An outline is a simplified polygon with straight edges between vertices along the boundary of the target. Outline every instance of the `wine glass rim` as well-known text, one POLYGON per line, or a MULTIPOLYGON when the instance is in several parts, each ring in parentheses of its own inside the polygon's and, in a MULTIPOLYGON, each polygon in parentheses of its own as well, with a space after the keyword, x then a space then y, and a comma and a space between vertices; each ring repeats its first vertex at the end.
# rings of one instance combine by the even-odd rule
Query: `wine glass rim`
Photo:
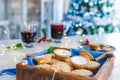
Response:
POLYGON ((51 25, 65 25, 62 23, 51 23, 51 25))

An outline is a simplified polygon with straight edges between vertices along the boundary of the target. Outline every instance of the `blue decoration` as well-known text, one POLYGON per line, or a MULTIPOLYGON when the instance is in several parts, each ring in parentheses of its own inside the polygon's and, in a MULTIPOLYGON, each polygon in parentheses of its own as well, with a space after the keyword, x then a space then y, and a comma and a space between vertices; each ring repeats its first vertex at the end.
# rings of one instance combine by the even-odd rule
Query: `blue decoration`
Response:
POLYGON ((69 36, 71 36, 76 34, 75 30, 72 30, 74 29, 70 27, 68 31, 65 33, 69 36))
POLYGON ((5 74, 12 76, 15 76, 16 74, 16 69, 14 68, 7 68, 9 69, 4 69, 0 71, 0 76, 4 75, 5 74))

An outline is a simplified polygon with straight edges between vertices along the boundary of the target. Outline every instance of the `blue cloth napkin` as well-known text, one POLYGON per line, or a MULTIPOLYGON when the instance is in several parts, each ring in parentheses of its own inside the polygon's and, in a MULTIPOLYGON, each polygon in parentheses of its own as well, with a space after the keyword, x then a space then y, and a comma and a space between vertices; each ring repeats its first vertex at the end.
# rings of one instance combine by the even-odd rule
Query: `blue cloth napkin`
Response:
MULTIPOLYGON (((47 53, 47 50, 45 50, 41 52, 34 55, 30 57, 25 58, 22 60, 28 64, 28 65, 32 66, 37 64, 34 59, 36 56, 40 56, 47 53)), ((103 54, 104 54, 104 52, 100 52, 91 50, 85 50, 88 52, 95 58, 103 54)), ((71 52, 71 56, 79 55, 80 51, 80 49, 78 49, 70 48, 69 51, 71 52)), ((104 58, 100 60, 99 62, 102 66, 103 65, 107 58, 104 58)))
POLYGON ((36 56, 40 56, 47 53, 47 50, 43 50, 43 51, 36 54, 30 57, 27 57, 23 59, 23 62, 25 62, 29 65, 32 66, 37 64, 34 59, 36 56))
POLYGON ((17 75, 16 74, 16 69, 15 68, 11 68, 9 69, 4 69, 0 71, 0 76, 4 75, 5 74, 13 76, 17 75))

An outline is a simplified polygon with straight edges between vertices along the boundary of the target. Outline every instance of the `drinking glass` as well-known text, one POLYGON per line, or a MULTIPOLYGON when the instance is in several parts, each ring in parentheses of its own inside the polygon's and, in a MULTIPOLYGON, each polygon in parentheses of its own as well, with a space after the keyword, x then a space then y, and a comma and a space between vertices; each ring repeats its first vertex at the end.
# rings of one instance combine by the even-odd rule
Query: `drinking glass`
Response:
POLYGON ((60 43, 63 36, 63 32, 64 26, 62 23, 52 23, 51 26, 51 37, 53 38, 55 43, 60 43))
POLYGON ((22 41, 24 45, 26 48, 30 48, 33 47, 34 44, 36 40, 36 28, 34 24, 30 23, 29 24, 25 24, 23 27, 22 32, 21 30, 21 35, 22 41))

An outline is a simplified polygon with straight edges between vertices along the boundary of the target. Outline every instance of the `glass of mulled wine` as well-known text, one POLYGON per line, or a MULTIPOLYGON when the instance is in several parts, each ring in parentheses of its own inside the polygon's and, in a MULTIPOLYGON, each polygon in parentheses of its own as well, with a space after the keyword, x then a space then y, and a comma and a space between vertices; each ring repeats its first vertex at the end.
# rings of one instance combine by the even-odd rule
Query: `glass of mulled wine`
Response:
POLYGON ((64 26, 63 24, 53 23, 51 25, 51 36, 54 40, 55 43, 60 43, 63 36, 63 32, 64 26))
POLYGON ((33 47, 34 44, 36 40, 36 30, 34 24, 28 24, 24 25, 24 26, 21 33, 21 38, 23 43, 26 48, 30 48, 33 47))

